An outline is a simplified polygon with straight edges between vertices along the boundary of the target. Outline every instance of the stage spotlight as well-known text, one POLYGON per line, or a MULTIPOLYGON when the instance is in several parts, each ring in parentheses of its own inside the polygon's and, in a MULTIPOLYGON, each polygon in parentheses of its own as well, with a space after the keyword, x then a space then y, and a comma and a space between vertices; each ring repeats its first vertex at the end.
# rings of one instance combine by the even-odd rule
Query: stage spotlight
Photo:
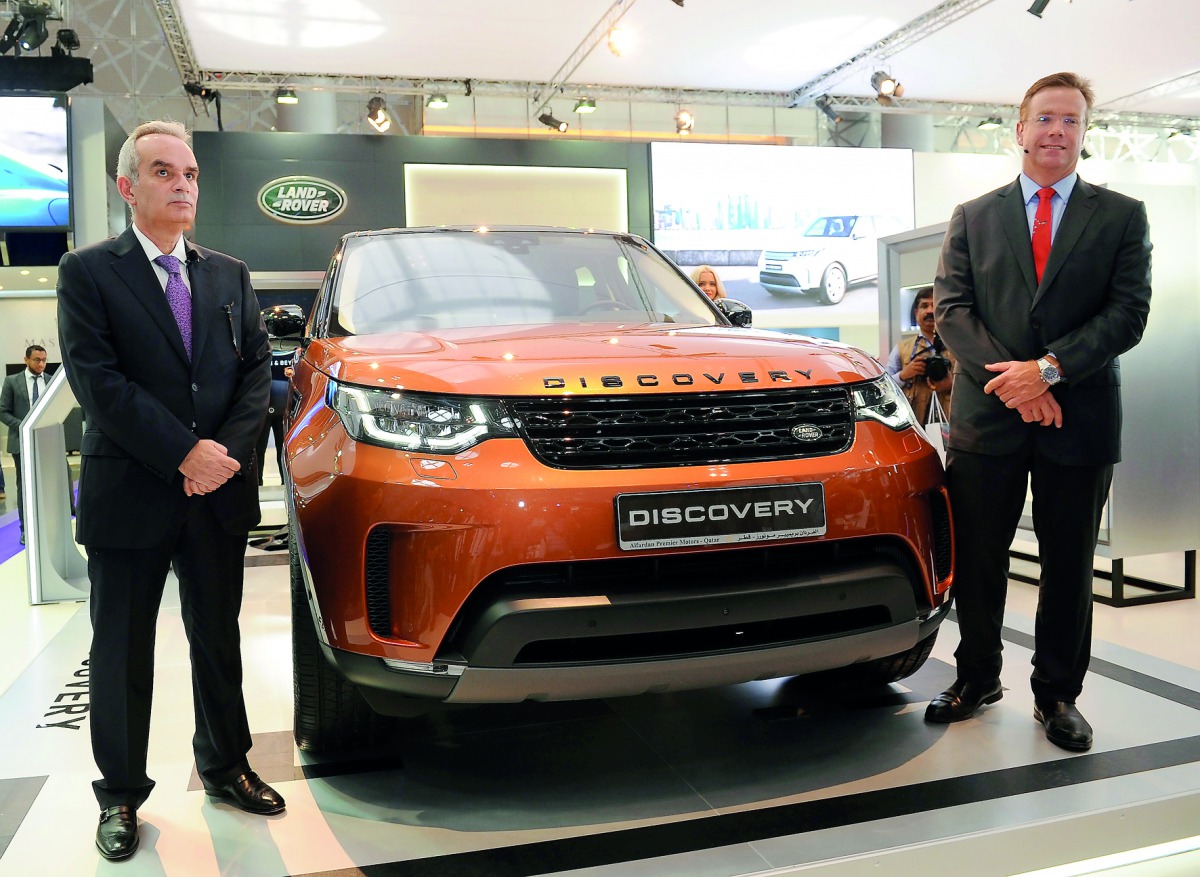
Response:
POLYGON ((614 55, 619 56, 626 54, 632 49, 634 42, 632 34, 629 30, 615 26, 608 31, 608 46, 610 50, 614 55))
POLYGON ((48 39, 48 32, 45 15, 41 14, 27 17, 16 43, 20 49, 27 52, 40 47, 48 39))
POLYGON ((577 102, 573 110, 578 114, 589 114, 595 112, 596 106, 594 99, 586 98, 580 98, 577 102))
POLYGON ((425 103, 426 108, 433 109, 443 109, 449 107, 449 102, 447 96, 443 94, 433 94, 428 97, 425 103))
POLYGON ((1027 11, 1034 16, 1041 18, 1042 14, 1045 10, 1049 3, 1049 0, 1034 0, 1027 11))
POLYGON ((51 50, 53 56, 58 57, 68 57, 72 55, 74 51, 79 49, 81 44, 77 34, 73 29, 67 28, 60 28, 56 34, 56 41, 51 50))
POLYGON ((295 105, 299 103, 299 100, 295 90, 289 87, 281 87, 276 90, 275 97, 275 102, 278 104, 295 105))
POLYGON ((690 134, 694 128, 695 124, 695 118, 691 111, 681 108, 675 116, 676 133, 682 136, 686 136, 690 134))
MULTIPOLYGON (((14 14, 0 39, 0 54, 4 54, 15 46, 23 25, 23 19, 18 15, 14 14)), ((18 49, 16 54, 20 54, 18 49)))
POLYGON ((206 103, 215 103, 218 131, 224 131, 223 125, 221 95, 219 91, 196 82, 184 82, 184 89, 189 94, 200 98, 206 103))
POLYGON ((367 106, 368 113, 366 118, 371 127, 379 133, 384 133, 391 127, 391 120, 386 108, 386 100, 381 96, 376 96, 369 99, 367 106))
POLYGON ((568 128, 568 123, 560 121, 553 116, 551 112, 548 110, 539 115, 538 120, 547 127, 557 130, 560 134, 566 132, 568 128))
POLYGON ((878 96, 887 98, 903 96, 903 86, 888 73, 880 70, 875 72, 872 76, 870 81, 872 87, 876 92, 878 96))
POLYGON ((990 117, 978 123, 977 129, 985 131, 997 129, 1003 126, 1003 121, 997 117, 990 117))
POLYGON ((829 120, 836 124, 842 122, 842 117, 832 108, 832 99, 827 93, 816 98, 815 104, 829 120))
POLYGON ((212 101, 219 97, 219 93, 215 90, 196 82, 186 82, 184 86, 185 91, 189 94, 200 98, 206 102, 212 101))

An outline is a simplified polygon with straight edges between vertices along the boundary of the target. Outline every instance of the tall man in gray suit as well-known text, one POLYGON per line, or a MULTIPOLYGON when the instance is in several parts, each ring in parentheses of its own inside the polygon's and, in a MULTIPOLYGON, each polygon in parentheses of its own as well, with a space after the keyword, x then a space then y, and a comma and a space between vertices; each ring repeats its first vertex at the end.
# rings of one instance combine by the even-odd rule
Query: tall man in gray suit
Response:
POLYGON ((1034 82, 1023 99, 1015 135, 1024 152, 1022 174, 1013 183, 955 208, 945 237, 935 283, 937 329, 957 355, 947 469, 956 534, 956 598, 961 641, 956 653, 957 681, 926 708, 928 722, 952 722, 970 718, 980 706, 1000 700, 1001 634, 1007 585, 1008 555, 1031 480, 1041 572, 1032 679, 1036 718, 1052 743, 1070 750, 1087 750, 1094 733, 1076 706, 1090 658, 1093 560, 1101 515, 1120 453, 1121 403, 1118 357, 1141 340, 1150 305, 1150 239, 1145 207, 1140 201, 1086 183, 1075 173, 1094 96, 1087 79, 1061 72, 1034 82))
POLYGON ((32 404, 45 389, 47 382, 44 372, 47 364, 47 353, 45 348, 39 345, 30 345, 26 350, 24 360, 27 367, 16 374, 6 377, 0 390, 0 421, 8 426, 7 451, 13 456, 16 472, 18 513, 21 533, 20 542, 25 544, 23 493, 23 479, 21 469, 20 425, 31 409, 32 404))
POLYGON ((272 814, 284 810, 284 800, 249 768, 246 757, 251 741, 243 698, 239 627, 247 531, 260 519, 254 446, 266 414, 270 381, 270 345, 245 263, 195 245, 183 238, 195 215, 199 172, 186 130, 178 123, 148 122, 133 130, 118 156, 118 190, 132 210, 132 226, 116 238, 66 253, 59 266, 58 305, 60 340, 69 382, 87 415, 83 445, 76 539, 87 547, 93 638, 90 657, 92 751, 103 778, 92 784, 101 809, 95 844, 106 859, 127 859, 138 847, 137 811, 155 785, 146 773, 156 619, 168 569, 173 567, 179 580, 182 619, 190 647, 195 723, 193 750, 205 792, 253 814, 272 814))

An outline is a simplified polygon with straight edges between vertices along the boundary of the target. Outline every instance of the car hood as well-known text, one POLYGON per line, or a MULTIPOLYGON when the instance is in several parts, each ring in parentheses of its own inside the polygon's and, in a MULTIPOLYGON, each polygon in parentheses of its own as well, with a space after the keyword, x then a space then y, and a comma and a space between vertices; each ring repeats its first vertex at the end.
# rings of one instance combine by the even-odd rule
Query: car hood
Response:
POLYGON ((439 332, 366 335, 312 341, 304 355, 317 367, 340 381, 366 386, 493 396, 545 395, 567 392, 590 395, 741 390, 822 385, 861 381, 883 374, 878 363, 860 350, 830 341, 761 330, 711 327, 673 328, 658 325, 635 328, 590 324, 584 328, 558 325, 467 329, 439 332))

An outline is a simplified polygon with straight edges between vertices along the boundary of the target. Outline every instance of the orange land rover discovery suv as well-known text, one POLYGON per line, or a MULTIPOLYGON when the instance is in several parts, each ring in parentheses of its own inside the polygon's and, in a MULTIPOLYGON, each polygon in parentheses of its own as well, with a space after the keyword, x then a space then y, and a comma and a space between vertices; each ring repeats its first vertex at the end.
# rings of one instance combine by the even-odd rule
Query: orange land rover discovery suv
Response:
POLYGON ((925 661, 950 602, 953 542, 941 465, 895 386, 870 356, 842 344, 749 328, 749 310, 736 301, 710 302, 670 261, 637 235, 572 230, 432 228, 361 232, 340 240, 297 353, 288 412, 284 475, 291 527, 296 742, 303 748, 330 752, 368 742, 387 715, 403 715, 432 700, 453 703, 592 698, 718 685, 846 668, 864 682, 888 682, 911 674, 925 661))

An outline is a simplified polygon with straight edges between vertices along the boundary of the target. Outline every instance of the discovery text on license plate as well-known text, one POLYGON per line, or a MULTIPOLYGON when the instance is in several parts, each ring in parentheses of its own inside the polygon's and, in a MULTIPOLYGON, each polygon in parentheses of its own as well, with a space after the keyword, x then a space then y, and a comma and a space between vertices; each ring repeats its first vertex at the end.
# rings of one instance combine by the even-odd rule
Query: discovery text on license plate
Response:
POLYGON ((826 531, 823 486, 820 482, 754 487, 618 495, 616 502, 619 545, 623 550, 634 550, 756 542, 823 535, 826 531))

